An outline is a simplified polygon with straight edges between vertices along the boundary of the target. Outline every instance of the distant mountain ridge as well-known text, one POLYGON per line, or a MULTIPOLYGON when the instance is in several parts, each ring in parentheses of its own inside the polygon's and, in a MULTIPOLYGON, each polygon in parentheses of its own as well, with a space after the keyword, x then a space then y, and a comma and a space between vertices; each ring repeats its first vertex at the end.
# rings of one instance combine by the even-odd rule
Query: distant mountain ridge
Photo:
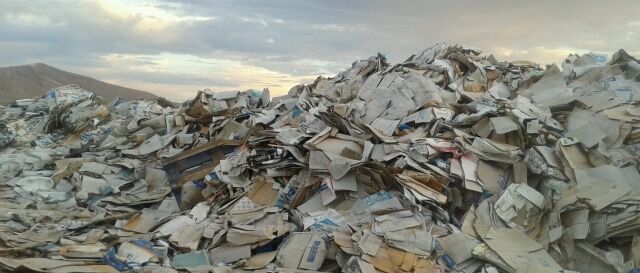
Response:
POLYGON ((69 72, 41 63, 6 67, 0 68, 0 104, 6 104, 21 99, 39 97, 46 94, 50 89, 70 84, 77 84, 82 88, 92 92, 108 100, 118 97, 129 100, 136 99, 156 99, 159 97, 148 92, 120 86, 108 83, 86 76, 69 72))

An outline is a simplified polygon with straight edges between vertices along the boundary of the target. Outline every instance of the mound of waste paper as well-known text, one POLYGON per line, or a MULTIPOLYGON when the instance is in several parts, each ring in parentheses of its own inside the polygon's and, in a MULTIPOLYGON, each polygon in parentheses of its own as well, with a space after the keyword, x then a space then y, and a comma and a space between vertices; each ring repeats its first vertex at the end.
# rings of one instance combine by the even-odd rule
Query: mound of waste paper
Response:
POLYGON ((618 273, 640 272, 640 177, 637 166, 640 153, 640 62, 621 49, 609 58, 601 54, 571 55, 560 66, 543 67, 528 61, 502 62, 477 50, 457 45, 437 44, 393 66, 381 54, 359 62, 332 78, 318 78, 311 84, 294 86, 286 96, 271 98, 268 91, 220 92, 200 91, 194 99, 173 107, 146 100, 108 102, 74 85, 52 89, 43 98, 18 100, 0 110, 0 272, 290 272, 399 273, 403 272, 618 273))

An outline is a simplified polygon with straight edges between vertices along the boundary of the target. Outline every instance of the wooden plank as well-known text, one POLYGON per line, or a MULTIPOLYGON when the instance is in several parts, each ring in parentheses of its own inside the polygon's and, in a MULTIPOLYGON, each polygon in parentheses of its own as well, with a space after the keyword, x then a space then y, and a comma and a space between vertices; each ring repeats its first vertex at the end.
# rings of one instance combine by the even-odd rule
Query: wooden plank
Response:
POLYGON ((179 205, 181 202, 181 189, 184 184, 190 181, 194 181, 202 179, 213 170, 226 155, 236 150, 245 141, 236 141, 218 140, 183 152, 177 155, 167 159, 162 163, 162 167, 166 171, 170 186, 179 205))
POLYGON ((162 167, 185 159, 197 154, 204 152, 222 145, 237 146, 241 145, 244 142, 241 140, 218 140, 187 150, 179 154, 172 157, 166 159, 162 161, 162 167))

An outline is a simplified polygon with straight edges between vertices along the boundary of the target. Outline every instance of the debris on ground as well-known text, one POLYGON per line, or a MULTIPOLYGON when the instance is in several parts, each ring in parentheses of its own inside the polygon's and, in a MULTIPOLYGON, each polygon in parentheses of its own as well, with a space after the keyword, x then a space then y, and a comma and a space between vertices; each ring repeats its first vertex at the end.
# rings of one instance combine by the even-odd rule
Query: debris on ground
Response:
POLYGON ((570 55, 560 67, 523 61, 502 62, 477 50, 458 45, 437 44, 393 66, 381 54, 355 63, 332 78, 319 77, 311 84, 294 86, 286 96, 272 98, 268 89, 225 92, 199 91, 195 98, 172 109, 149 100, 106 101, 74 85, 53 89, 43 98, 19 100, 0 109, 0 267, 2 272, 342 272, 346 273, 453 272, 511 273, 538 272, 626 273, 640 271, 640 180, 638 161, 640 154, 640 62, 621 49, 607 62, 598 54, 570 55))

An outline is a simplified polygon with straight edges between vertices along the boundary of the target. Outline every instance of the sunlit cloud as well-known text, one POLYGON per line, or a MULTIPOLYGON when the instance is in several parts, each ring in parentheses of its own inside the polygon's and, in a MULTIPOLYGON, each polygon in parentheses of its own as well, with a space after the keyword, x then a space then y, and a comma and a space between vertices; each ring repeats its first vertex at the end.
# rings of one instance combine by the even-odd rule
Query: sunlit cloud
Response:
MULTIPOLYGON (((158 7, 150 2, 140 2, 121 0, 97 0, 101 7, 115 15, 118 15, 122 17, 137 16, 146 19, 154 19, 153 21, 158 23, 167 24, 179 22, 194 22, 215 20, 216 16, 198 16, 186 15, 169 11, 158 7)), ((182 6, 174 3, 172 6, 177 10, 182 6)))
POLYGON ((314 79, 307 76, 296 76, 280 73, 230 60, 202 58, 197 56, 185 54, 163 53, 156 55, 121 54, 108 54, 99 58, 104 62, 103 66, 119 69, 116 73, 109 75, 110 81, 128 85, 145 86, 146 89, 168 97, 184 99, 192 96, 194 91, 209 88, 218 91, 255 89, 269 88, 276 95, 283 95, 294 85, 314 79), (155 75, 164 78, 155 82, 148 82, 139 80, 155 75), (176 95, 173 91, 179 89, 185 89, 185 87, 190 88, 192 92, 176 95))
POLYGON ((528 54, 530 52, 527 50, 523 50, 510 48, 500 47, 494 47, 492 53, 494 56, 499 57, 506 58, 517 57, 528 54))

